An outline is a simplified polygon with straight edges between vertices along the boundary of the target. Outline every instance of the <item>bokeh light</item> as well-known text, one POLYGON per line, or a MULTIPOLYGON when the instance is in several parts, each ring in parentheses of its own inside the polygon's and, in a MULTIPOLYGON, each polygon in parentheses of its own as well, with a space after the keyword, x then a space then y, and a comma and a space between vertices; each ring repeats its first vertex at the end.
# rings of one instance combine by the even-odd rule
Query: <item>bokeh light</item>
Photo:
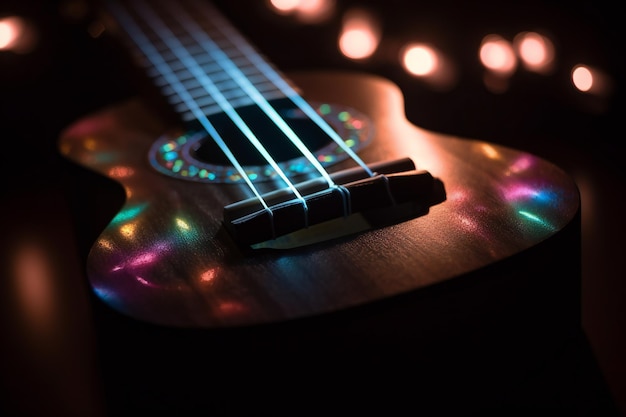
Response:
POLYGON ((423 80, 433 87, 441 90, 448 89, 455 84, 457 70, 450 60, 437 48, 431 44, 417 43, 409 43, 402 48, 400 52, 400 61, 403 68, 410 74, 423 80))
POLYGON ((8 17, 0 18, 0 51, 11 51, 22 54, 31 52, 36 43, 36 32, 33 26, 21 17, 15 16, 10 16, 8 17))
POLYGON ((599 96, 607 96, 612 90, 610 77, 602 71, 596 68, 587 65, 577 64, 572 68, 571 75, 571 81, 576 89, 582 92, 599 96))
POLYGON ((372 14, 366 11, 358 9, 352 9, 344 15, 343 24, 338 41, 339 48, 342 54, 348 58, 357 60, 368 58, 373 55, 379 45, 380 39, 380 32, 377 21, 372 14))
POLYGON ((539 73, 549 73, 554 67, 555 54, 553 42, 547 37, 535 32, 520 32, 514 39, 514 46, 523 67, 528 70, 539 73))
POLYGON ((516 70, 517 64, 517 59, 511 43, 499 35, 491 34, 483 38, 479 50, 480 61, 485 68, 502 76, 506 76, 510 75, 516 70))
POLYGON ((335 9, 335 0, 268 0, 269 6, 275 13, 283 15, 292 15, 300 22, 309 24, 320 23, 329 19, 334 15, 335 9))

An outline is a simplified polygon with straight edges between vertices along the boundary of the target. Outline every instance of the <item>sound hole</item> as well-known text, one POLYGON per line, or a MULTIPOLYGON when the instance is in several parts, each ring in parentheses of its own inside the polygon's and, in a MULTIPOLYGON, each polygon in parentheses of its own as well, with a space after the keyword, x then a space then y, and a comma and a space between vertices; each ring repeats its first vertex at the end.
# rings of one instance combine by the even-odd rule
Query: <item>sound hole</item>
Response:
MULTIPOLYGON (((240 183, 244 181, 241 173, 233 167, 215 140, 198 124, 183 132, 168 133, 157 139, 150 147, 148 157, 153 168, 166 175, 184 180, 212 183, 240 183)), ((236 109, 246 125, 272 156, 283 173, 288 176, 297 176, 316 172, 314 166, 299 152, 280 127, 256 106, 247 106, 236 109)), ((270 102, 283 119, 324 168, 350 157, 344 146, 340 146, 300 109, 294 107, 291 100, 283 99, 270 102)), ((228 115, 221 113, 207 116, 243 168, 248 179, 253 182, 274 181, 278 174, 259 153, 242 130, 243 126, 235 124, 228 115)), ((371 142, 373 127, 367 116, 354 109, 332 104, 314 104, 315 110, 334 130, 345 146, 356 152, 371 142)))
MULTIPOLYGON (((209 116, 209 120, 217 130, 228 147, 242 165, 260 165, 268 163, 248 138, 247 134, 254 135, 273 158, 278 162, 282 162, 302 156, 301 152, 296 148, 278 123, 265 114, 261 108, 254 105, 238 108, 237 112, 246 125, 238 126, 225 112, 209 116)), ((287 125, 312 153, 328 144, 332 141, 325 132, 293 105, 293 101, 286 99, 274 100, 272 104, 287 125)), ((213 138, 207 137, 198 143, 196 148, 192 150, 192 156, 202 162, 219 165, 230 165, 229 161, 213 138)))

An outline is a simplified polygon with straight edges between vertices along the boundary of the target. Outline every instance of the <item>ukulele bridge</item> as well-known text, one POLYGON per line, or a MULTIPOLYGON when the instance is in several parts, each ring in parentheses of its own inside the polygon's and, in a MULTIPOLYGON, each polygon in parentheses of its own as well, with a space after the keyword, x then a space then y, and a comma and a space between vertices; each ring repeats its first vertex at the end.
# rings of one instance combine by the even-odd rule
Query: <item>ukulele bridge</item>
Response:
POLYGON ((224 206, 224 224, 238 243, 256 248, 264 247, 297 246, 335 237, 336 233, 345 234, 372 227, 372 221, 363 221, 364 217, 384 219, 388 221, 414 217, 427 213, 430 206, 445 200, 445 193, 442 183, 425 170, 417 170, 411 159, 405 158, 368 165, 373 175, 368 174, 361 166, 330 174, 334 184, 330 185, 321 177, 294 185, 301 197, 297 197, 291 189, 287 188, 263 194, 260 199, 255 197, 224 206), (330 223, 333 237, 327 233, 330 223), (355 222, 357 214, 360 219, 355 222))

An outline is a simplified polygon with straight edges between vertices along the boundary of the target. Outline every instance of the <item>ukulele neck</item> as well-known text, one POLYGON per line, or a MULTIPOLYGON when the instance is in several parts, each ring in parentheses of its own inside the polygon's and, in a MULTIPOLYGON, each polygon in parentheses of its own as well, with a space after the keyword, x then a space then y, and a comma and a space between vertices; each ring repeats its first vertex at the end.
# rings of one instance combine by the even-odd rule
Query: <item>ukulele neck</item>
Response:
POLYGON ((203 117, 222 112, 230 108, 236 108, 286 97, 297 94, 285 77, 270 65, 267 61, 221 14, 215 7, 208 2, 189 0, 174 2, 133 1, 109 2, 109 9, 117 25, 123 29, 125 42, 132 55, 184 122, 191 122, 203 117))

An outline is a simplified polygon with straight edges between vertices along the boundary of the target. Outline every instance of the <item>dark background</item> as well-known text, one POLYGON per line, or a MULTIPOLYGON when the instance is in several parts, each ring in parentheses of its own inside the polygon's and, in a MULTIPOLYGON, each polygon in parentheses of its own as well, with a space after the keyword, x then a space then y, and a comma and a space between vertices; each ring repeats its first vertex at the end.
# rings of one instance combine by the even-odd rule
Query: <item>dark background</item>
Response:
MULTIPOLYGON (((406 117, 416 125, 434 131, 490 141, 526 150, 555 162, 572 175, 580 188, 582 199, 582 323, 591 350, 612 397, 622 413, 626 413, 626 307, 626 278, 622 260, 626 205, 625 168, 622 157, 625 59, 623 15, 614 2, 480 2, 441 1, 431 2, 388 0, 349 1, 337 0, 337 15, 319 24, 302 24, 290 17, 273 14, 261 0, 221 0, 217 3, 243 32, 282 70, 321 69, 345 69, 375 73, 398 83, 406 98, 406 117), (541 30, 550 35, 555 44, 557 64, 551 74, 541 75, 519 70, 511 77, 509 90, 496 94, 489 91, 482 82, 483 70, 476 56, 481 37, 494 32, 511 39, 518 31, 541 30), (393 58, 399 43, 415 37, 432 39, 453 58, 459 69, 458 83, 443 92, 405 74, 393 58), (382 21, 382 49, 365 62, 354 62, 342 57, 335 46, 342 13, 356 5, 369 7, 382 21), (599 97, 574 91, 568 78, 572 67, 581 62, 603 70, 613 82, 611 92, 599 97)), ((21 236, 34 236, 56 256, 58 270, 69 271, 68 287, 80 295, 87 290, 79 260, 85 250, 77 234, 67 198, 67 180, 72 174, 57 152, 56 141, 62 129, 83 115, 133 95, 136 91, 128 76, 129 64, 123 61, 115 45, 106 35, 94 37, 88 33, 93 21, 90 9, 78 1, 2 1, 0 16, 15 14, 28 18, 39 37, 33 51, 24 55, 0 50, 0 142, 3 158, 2 204, 3 262, 21 236)), ((38 387, 36 371, 45 368, 45 374, 54 374, 59 369, 25 359, 25 351, 38 344, 19 332, 19 323, 11 315, 12 301, 6 291, 3 301, 2 363, 5 369, 17 370, 23 376, 33 371, 27 382, 9 381, 6 385, 19 392, 38 387), (13 354, 23 359, 13 364, 13 354)), ((84 358, 92 332, 89 315, 78 317, 71 312, 89 312, 89 305, 67 299, 65 314, 80 331, 67 337, 59 349, 75 349, 74 354, 84 358)), ((63 371, 76 378, 85 370, 68 367, 63 371)), ((82 397, 86 403, 93 395, 90 385, 82 397)))

